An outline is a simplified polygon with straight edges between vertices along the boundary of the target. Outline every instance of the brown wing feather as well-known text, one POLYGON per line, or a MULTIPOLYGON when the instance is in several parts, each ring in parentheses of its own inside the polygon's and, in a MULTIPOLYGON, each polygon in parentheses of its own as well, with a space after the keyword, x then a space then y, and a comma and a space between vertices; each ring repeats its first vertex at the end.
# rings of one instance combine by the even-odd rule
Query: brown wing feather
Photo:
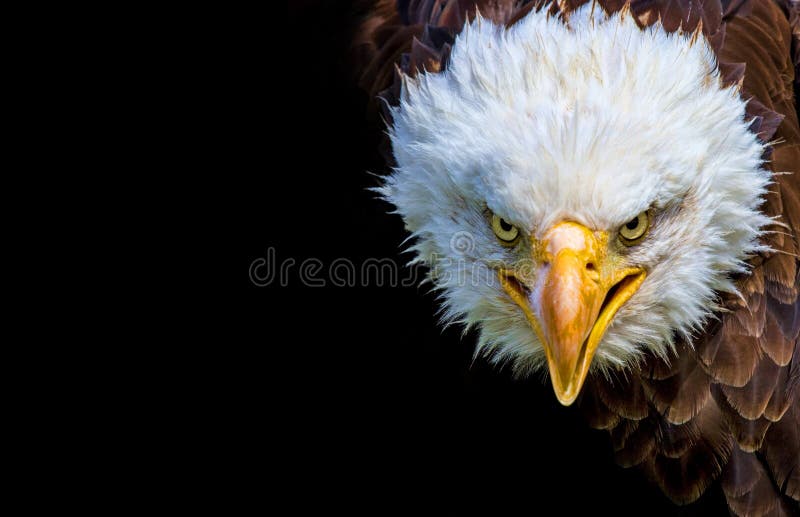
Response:
MULTIPOLYGON (((732 512, 739 515, 785 515, 797 512, 800 495, 800 307, 800 129, 795 108, 794 83, 800 87, 800 6, 785 0, 599 0, 598 5, 611 12, 627 7, 643 27, 661 19, 666 29, 693 31, 702 20, 702 29, 718 56, 723 84, 738 84, 743 98, 750 99, 747 109, 752 131, 765 142, 774 142, 767 155, 769 168, 777 174, 762 210, 776 221, 762 241, 774 250, 752 258, 753 274, 738 280, 742 298, 724 297, 727 309, 691 347, 680 343, 678 356, 670 363, 654 359, 632 377, 610 384, 599 378, 588 381, 580 400, 591 426, 609 430, 617 462, 625 467, 639 466, 677 503, 693 502, 718 479, 732 512)), ((546 2, 539 0, 411 0, 397 3, 382 0, 365 20, 357 41, 361 86, 374 97, 380 91, 389 104, 397 103, 399 80, 395 67, 412 76, 422 70, 436 72, 446 68, 450 45, 456 33, 478 8, 484 17, 509 26, 546 2)), ((551 5, 552 12, 563 9, 563 16, 588 0, 562 0, 551 5)))
MULTIPOLYGON (((792 358, 794 353, 794 344, 790 335, 784 334, 779 318, 781 315, 781 307, 772 306, 765 319, 765 331, 762 339, 759 340, 759 344, 763 352, 774 362, 780 366, 784 366, 788 365, 792 358)), ((772 303, 779 303, 774 298, 770 298, 772 303)))
POLYGON ((735 515, 750 516, 758 516, 775 514, 782 515, 779 511, 781 498, 776 489, 765 468, 753 454, 747 454, 748 461, 739 463, 729 462, 729 471, 740 472, 744 475, 753 478, 748 480, 753 484, 746 488, 741 495, 735 496, 724 489, 725 485, 723 482, 723 489, 730 508, 735 515))
POLYGON ((679 504, 692 502, 699 498, 712 483, 718 478, 726 464, 734 446, 732 438, 724 424, 720 410, 713 402, 709 402, 697 416, 690 422, 681 426, 674 426, 662 420, 658 436, 659 448, 648 466, 652 471, 653 477, 666 495, 679 504), (671 428, 682 431, 670 433, 664 431, 671 428), (680 447, 674 450, 677 443, 680 447))
POLYGON ((763 415, 775 390, 778 379, 779 367, 770 358, 763 358, 747 384, 742 387, 720 384, 721 390, 730 405, 742 416, 747 419, 756 419, 763 415))
POLYGON ((621 448, 615 451, 614 457, 618 465, 625 467, 630 467, 639 465, 651 459, 656 448, 656 418, 648 418, 640 421, 624 442, 621 448))
POLYGON ((630 420, 640 420, 648 416, 649 410, 647 399, 641 380, 637 375, 626 379, 616 379, 612 382, 598 382, 595 384, 599 397, 608 409, 618 415, 622 418, 630 420))
POLYGON ((609 409, 599 396, 599 389, 587 390, 583 395, 587 409, 585 415, 591 426, 596 429, 612 429, 616 427, 619 422, 620 418, 619 414, 614 412, 609 409))
MULTIPOLYGON (((709 389, 711 379, 697 361, 690 361, 693 363, 677 370, 676 374, 665 380, 642 380, 651 402, 658 412, 669 422, 675 424, 683 424, 696 416, 704 407, 710 394, 709 389)), ((683 356, 691 358, 691 352, 687 349, 683 356)))
MULTIPOLYGON (((762 452, 777 487, 785 491, 791 476, 797 474, 798 464, 798 458, 800 458, 800 411, 795 403, 786 413, 783 418, 771 426, 765 438, 762 452)), ((797 492, 797 485, 795 481, 789 495, 796 499, 800 499, 797 492)))
POLYGON ((744 417, 729 403, 727 398, 722 392, 722 386, 719 384, 714 384, 711 389, 714 400, 722 410, 731 432, 735 438, 740 448, 748 452, 753 452, 759 450, 771 423, 768 419, 761 417, 750 419, 744 417))
POLYGON ((725 474, 721 477, 721 486, 727 498, 739 498, 752 491, 756 484, 761 478, 762 470, 759 464, 758 458, 752 453, 747 453, 734 446, 725 474))
MULTIPOLYGON (((788 409, 789 406, 795 397, 794 390, 789 381, 791 367, 788 365, 781 368, 776 377, 776 386, 764 411, 764 417, 773 422, 780 420, 788 409)), ((800 354, 796 349, 795 351, 795 358, 800 354)))

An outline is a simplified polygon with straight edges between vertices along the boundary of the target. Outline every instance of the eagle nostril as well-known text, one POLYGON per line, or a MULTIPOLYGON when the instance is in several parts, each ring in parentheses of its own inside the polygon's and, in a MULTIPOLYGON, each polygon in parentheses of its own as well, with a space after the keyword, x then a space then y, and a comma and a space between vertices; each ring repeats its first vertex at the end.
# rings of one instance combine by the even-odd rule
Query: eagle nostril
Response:
POLYGON ((592 262, 587 262, 586 266, 586 270, 591 271, 595 271, 596 269, 596 267, 594 263, 592 262))

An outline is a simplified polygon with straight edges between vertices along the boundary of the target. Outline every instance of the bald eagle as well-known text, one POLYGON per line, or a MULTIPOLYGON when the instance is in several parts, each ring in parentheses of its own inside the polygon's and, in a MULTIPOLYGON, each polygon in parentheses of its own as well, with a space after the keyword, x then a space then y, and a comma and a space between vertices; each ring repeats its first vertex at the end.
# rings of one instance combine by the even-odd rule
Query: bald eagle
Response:
POLYGON ((788 514, 797 511, 800 498, 800 276, 800 131, 795 107, 798 55, 798 5, 774 0, 506 1, 416 0, 378 3, 362 25, 358 42, 365 62, 360 84, 384 98, 392 171, 377 190, 405 220, 417 261, 429 265, 431 285, 442 294, 444 320, 478 330, 477 352, 523 376, 543 371, 561 405, 580 404, 593 427, 609 430, 619 465, 641 468, 676 504, 692 503, 718 480, 731 511, 739 515, 788 514))

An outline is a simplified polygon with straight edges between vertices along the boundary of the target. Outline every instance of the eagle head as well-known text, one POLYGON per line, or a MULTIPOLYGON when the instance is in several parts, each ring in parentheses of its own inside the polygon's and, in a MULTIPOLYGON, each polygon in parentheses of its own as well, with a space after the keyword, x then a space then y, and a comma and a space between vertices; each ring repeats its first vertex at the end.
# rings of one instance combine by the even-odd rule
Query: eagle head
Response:
POLYGON ((479 329, 478 351, 524 375, 546 367, 558 400, 567 406, 576 399, 588 374, 636 368, 647 353, 667 359, 677 339, 688 341, 718 309, 720 293, 737 293, 732 275, 746 273, 748 256, 760 250, 759 237, 770 220, 758 210, 771 178, 761 162, 764 146, 751 131, 737 85, 723 86, 712 49, 701 34, 667 33, 659 23, 642 30, 628 12, 609 15, 586 5, 565 19, 534 11, 508 29, 477 17, 457 36, 446 71, 404 78, 400 104, 394 108, 390 136, 397 166, 378 191, 397 208, 413 238, 414 259, 430 266, 430 280, 443 297, 443 319, 479 329))

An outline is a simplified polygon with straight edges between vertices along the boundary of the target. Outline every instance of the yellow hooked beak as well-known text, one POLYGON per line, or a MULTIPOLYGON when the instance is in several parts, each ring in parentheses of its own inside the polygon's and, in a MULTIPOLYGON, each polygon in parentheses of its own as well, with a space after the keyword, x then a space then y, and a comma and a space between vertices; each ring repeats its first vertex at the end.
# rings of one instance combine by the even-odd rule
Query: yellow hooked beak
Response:
POLYGON ((587 375, 593 357, 602 337, 617 311, 640 287, 646 275, 642 268, 618 267, 608 257, 608 232, 594 232, 575 222, 562 222, 552 227, 541 241, 533 241, 533 258, 537 266, 535 278, 529 286, 511 270, 501 270, 499 276, 504 289, 522 309, 534 331, 544 346, 553 388, 560 403, 566 406, 572 404, 578 395, 587 375))

